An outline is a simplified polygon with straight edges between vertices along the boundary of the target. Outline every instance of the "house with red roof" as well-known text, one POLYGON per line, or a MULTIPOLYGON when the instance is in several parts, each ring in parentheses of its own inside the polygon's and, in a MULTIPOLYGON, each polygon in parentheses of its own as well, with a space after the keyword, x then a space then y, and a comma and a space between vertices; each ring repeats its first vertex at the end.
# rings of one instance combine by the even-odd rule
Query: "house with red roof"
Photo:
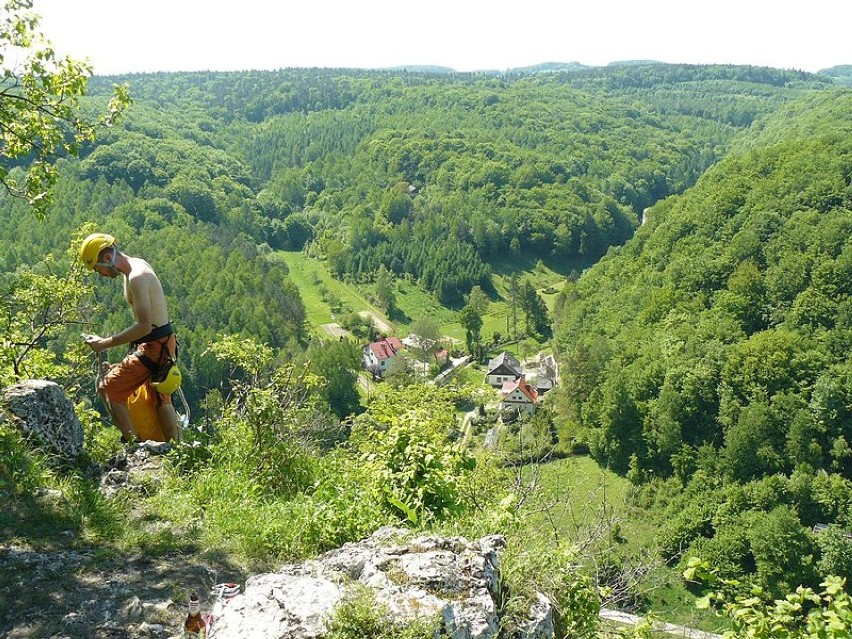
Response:
POLYGON ((394 365, 397 360, 398 353, 402 350, 403 346, 402 342, 396 337, 386 337, 362 347, 362 355, 365 368, 380 377, 394 370, 394 365))
POLYGON ((501 402, 500 407, 501 411, 513 412, 529 414, 533 414, 538 400, 538 394, 537 390, 527 383, 524 375, 522 375, 514 380, 504 382, 501 389, 501 402))

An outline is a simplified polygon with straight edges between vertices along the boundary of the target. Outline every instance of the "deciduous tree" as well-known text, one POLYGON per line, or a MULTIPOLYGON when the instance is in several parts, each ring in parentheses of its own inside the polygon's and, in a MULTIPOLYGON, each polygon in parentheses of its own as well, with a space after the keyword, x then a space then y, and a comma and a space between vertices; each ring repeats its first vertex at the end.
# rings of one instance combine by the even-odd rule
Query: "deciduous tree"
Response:
MULTIPOLYGON (((6 161, 0 164, 0 181, 9 193, 28 200, 37 216, 45 215, 51 203, 51 190, 56 180, 55 158, 67 155, 76 155, 81 144, 94 140, 97 123, 84 118, 79 109, 79 100, 86 92, 87 79, 91 74, 91 66, 68 57, 60 58, 39 30, 39 17, 31 12, 33 0, 8 0, 0 11, 0 128, 0 156, 6 161), (30 158, 23 177, 10 169, 11 162, 30 158)), ((130 103, 127 86, 117 87, 100 123, 110 125, 130 103)))

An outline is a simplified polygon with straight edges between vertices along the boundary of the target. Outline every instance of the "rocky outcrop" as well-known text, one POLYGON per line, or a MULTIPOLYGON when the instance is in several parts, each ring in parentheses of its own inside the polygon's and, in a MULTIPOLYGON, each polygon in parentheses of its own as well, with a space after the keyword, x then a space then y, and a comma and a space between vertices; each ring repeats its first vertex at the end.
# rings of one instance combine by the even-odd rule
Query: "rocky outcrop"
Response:
POLYGON ((44 448, 65 458, 76 459, 83 451, 83 429, 71 403, 62 390, 56 383, 43 380, 22 380, 3 390, 2 395, 2 404, 7 419, 21 430, 25 435, 33 437, 44 448))
POLYGON ((102 476, 100 482, 100 490, 106 497, 111 497, 123 491, 129 491, 145 493, 154 492, 161 486, 163 474, 164 457, 171 449, 171 444, 164 442, 158 442, 149 440, 126 448, 108 462, 109 469, 102 476))
MULTIPOLYGON (((453 639, 496 639, 500 631, 500 597, 499 552, 506 544, 502 536, 494 535, 471 541, 458 537, 423 536, 409 539, 406 531, 394 528, 382 528, 365 541, 349 544, 303 564, 286 566, 277 572, 257 575, 248 579, 243 593, 227 600, 221 600, 213 608, 209 638, 214 639, 280 639, 305 639, 322 637, 326 631, 326 622, 340 603, 358 589, 368 588, 375 598, 378 608, 397 624, 418 618, 435 620, 440 630, 453 639)), ((546 598, 542 597, 531 607, 532 617, 519 625, 519 639, 547 639, 553 637, 552 609, 546 598)))

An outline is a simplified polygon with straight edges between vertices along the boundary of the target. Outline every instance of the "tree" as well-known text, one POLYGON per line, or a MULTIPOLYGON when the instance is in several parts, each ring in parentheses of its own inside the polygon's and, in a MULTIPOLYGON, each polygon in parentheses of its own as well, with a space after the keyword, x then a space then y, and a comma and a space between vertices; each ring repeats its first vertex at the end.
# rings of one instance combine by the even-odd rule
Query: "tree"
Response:
MULTIPOLYGON (((6 160, 0 164, 0 181, 10 194, 25 199, 39 217, 44 216, 52 203, 51 190, 56 180, 55 159, 67 155, 77 155, 80 145, 95 139, 96 124, 80 116, 78 110, 80 97, 86 94, 87 76, 92 75, 89 65, 69 58, 59 59, 50 43, 38 31, 39 17, 31 12, 32 0, 8 0, 0 11, 0 64, 2 71, 0 78, 0 158, 6 160), (17 176, 10 168, 15 160, 30 160, 24 177, 17 176), (17 58, 23 54, 23 60, 16 63, 17 58)), ((112 124, 130 103, 127 86, 115 86, 113 96, 100 123, 107 126, 112 124)))
POLYGON ((282 231, 284 235, 283 242, 283 246, 289 250, 301 250, 308 241, 312 239, 313 234, 313 230, 305 215, 300 213, 292 214, 285 218, 282 224, 282 231))
POLYGON ((483 322, 482 318, 475 307, 469 303, 459 312, 459 322, 466 331, 466 341, 468 352, 472 355, 478 355, 480 347, 480 332, 483 322))
MULTIPOLYGON (((0 346, 0 388, 23 378, 44 378, 68 382, 74 378, 73 369, 79 354, 69 347, 63 357, 57 357, 55 345, 65 337, 69 325, 82 326, 92 311, 83 301, 92 290, 82 278, 80 271, 73 271, 61 276, 34 272, 29 268, 22 268, 2 284, 0 296, 4 301, 0 315, 0 332, 3 336, 0 346)), ((54 259, 50 255, 44 262, 50 267, 55 267, 54 259)))
POLYGON ((517 338, 517 314, 520 298, 520 287, 517 274, 513 272, 510 276, 508 289, 510 308, 511 320, 512 318, 511 334, 512 338, 517 338))
POLYGON ((473 308, 480 317, 484 316, 487 312, 490 302, 489 296, 485 293, 479 285, 474 285, 464 299, 467 305, 473 308))
POLYGON ((414 321, 411 325, 410 330, 418 339, 415 349, 419 360, 425 364, 428 362, 429 356, 433 351, 437 343, 441 336, 439 326, 437 322, 434 318, 427 316, 423 316, 414 321))
POLYGON ((394 288, 394 279, 392 275, 382 263, 376 273, 376 294, 380 304, 384 307, 388 315, 391 315, 396 308, 396 300, 394 288))
POLYGON ((350 341, 329 341, 321 343, 316 341, 309 349, 307 354, 311 370, 324 380, 318 390, 336 416, 341 419, 358 412, 360 405, 360 399, 358 391, 358 372, 360 368, 360 353, 355 343, 350 341))
POLYGON ((521 308, 525 314, 525 325, 527 334, 531 334, 535 333, 544 335, 548 333, 550 329, 548 313, 547 307, 543 300, 529 281, 525 281, 521 287, 520 294, 520 304, 521 308))

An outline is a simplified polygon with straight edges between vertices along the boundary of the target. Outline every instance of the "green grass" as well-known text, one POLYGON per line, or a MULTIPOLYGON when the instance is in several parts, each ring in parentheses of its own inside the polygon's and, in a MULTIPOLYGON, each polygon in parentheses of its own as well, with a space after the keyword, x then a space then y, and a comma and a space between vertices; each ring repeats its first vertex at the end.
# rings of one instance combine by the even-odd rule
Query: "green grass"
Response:
MULTIPOLYGON (((626 479, 601 467, 589 456, 574 456, 523 469, 524 477, 528 480, 536 473, 540 489, 522 514, 524 524, 518 535, 518 543, 527 544, 530 549, 534 549, 543 535, 568 535, 579 541, 585 539, 601 522, 611 518, 617 522, 617 535, 620 539, 613 547, 618 552, 628 555, 652 548, 657 528, 649 514, 635 506, 632 499, 634 488, 626 479)), ((643 578, 638 588, 647 602, 642 615, 651 614, 655 619, 684 626, 717 632, 725 627, 724 622, 708 611, 699 611, 695 606, 695 596, 685 588, 676 569, 666 566, 659 566, 643 578)), ((611 535, 600 540, 606 544, 614 543, 611 535)))
MULTIPOLYGON (((541 489, 531 509, 539 511, 546 505, 552 505, 547 509, 546 518, 562 531, 583 529, 583 524, 595 525, 602 513, 625 513, 629 512, 632 487, 627 480, 614 473, 599 467, 594 460, 586 456, 575 456, 523 469, 528 480, 537 472, 537 481, 541 489)), ((530 519, 533 529, 542 524, 541 520, 535 521, 541 513, 537 511, 530 519)), ((637 537, 642 531, 636 530, 637 537)))
POLYGON ((399 311, 394 316, 395 321, 401 326, 406 327, 416 320, 423 317, 430 317, 437 321, 443 334, 455 339, 464 340, 464 331, 456 322, 456 312, 440 304, 436 298, 413 282, 401 278, 397 282, 396 300, 399 311))
POLYGON ((379 315, 384 321, 393 324, 380 309, 371 303, 366 296, 368 287, 361 287, 335 279, 331 274, 325 261, 307 257, 302 252, 280 251, 276 254, 282 257, 290 272, 290 277, 299 289, 306 310, 307 322, 319 333, 323 324, 338 321, 333 312, 329 300, 334 296, 342 303, 343 307, 355 312, 364 311, 371 311, 379 315))
MULTIPOLYGON (((411 323, 423 317, 435 318, 442 334, 463 344, 466 331, 456 322, 457 311, 439 303, 436 298, 409 279, 398 279, 396 290, 397 309, 390 318, 379 308, 370 302, 373 284, 356 284, 339 281, 332 276, 325 261, 305 256, 302 252, 281 251, 276 254, 287 264, 294 282, 299 289, 306 310, 307 322, 315 333, 324 334, 321 325, 337 321, 330 302, 335 298, 339 300, 345 312, 371 311, 392 327, 391 334, 402 337, 409 333, 411 323)), ((530 258, 504 258, 493 262, 495 292, 483 321, 481 332, 483 341, 490 341, 495 333, 501 334, 503 341, 515 328, 508 297, 509 275, 517 272, 519 282, 530 279, 552 312, 558 292, 564 287, 566 274, 574 267, 573 263, 546 265, 530 258)), ((523 331, 523 314, 516 311, 517 331, 523 331)), ((539 350, 546 344, 536 343, 525 346, 527 350, 539 350)), ((522 356, 520 345, 516 344, 513 351, 517 356, 522 356)))
MULTIPOLYGON (((322 333, 321 326, 338 320, 333 313, 330 299, 336 298, 350 311, 371 311, 393 327, 393 335, 406 336, 412 322, 425 316, 437 320, 443 335, 463 343, 466 331, 456 322, 457 311, 441 304, 434 296, 409 279, 398 279, 396 291, 397 309, 391 318, 370 301, 373 284, 355 284, 339 281, 332 276, 325 261, 305 256, 302 252, 279 251, 277 255, 287 264, 293 281, 299 289, 306 310, 307 320, 315 332, 322 333)), ((490 340, 495 332, 506 337, 513 327, 508 291, 510 273, 516 273, 520 282, 530 278, 551 311, 559 291, 564 287, 566 275, 578 265, 573 262, 543 264, 531 258, 503 258, 493 261, 495 293, 484 318, 481 333, 484 340, 490 340)), ((523 313, 517 311, 517 329, 523 331, 523 313)))

